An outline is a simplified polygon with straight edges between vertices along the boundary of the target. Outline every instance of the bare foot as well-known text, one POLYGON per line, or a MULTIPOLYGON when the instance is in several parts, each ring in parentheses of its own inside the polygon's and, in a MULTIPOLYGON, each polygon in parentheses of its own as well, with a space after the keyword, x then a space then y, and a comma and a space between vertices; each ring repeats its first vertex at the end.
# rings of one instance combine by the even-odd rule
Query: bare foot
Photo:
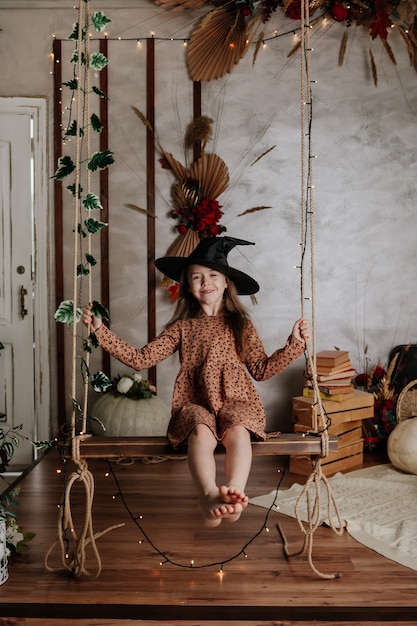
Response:
POLYGON ((240 503, 244 509, 246 507, 248 502, 248 498, 243 491, 236 487, 229 485, 230 486, 224 485, 219 488, 219 492, 220 498, 223 502, 235 504, 240 503))
POLYGON ((248 498, 243 491, 236 487, 223 485, 219 489, 219 493, 214 496, 207 496, 206 500, 202 503, 202 508, 205 518, 205 524, 210 527, 214 527, 220 524, 223 520, 229 522, 234 522, 238 520, 242 512, 248 506, 248 498))
POLYGON ((243 509, 243 505, 239 502, 231 503, 224 502, 220 496, 216 494, 215 496, 208 496, 201 504, 205 520, 205 525, 209 527, 217 527, 223 520, 232 522, 238 519, 243 509))

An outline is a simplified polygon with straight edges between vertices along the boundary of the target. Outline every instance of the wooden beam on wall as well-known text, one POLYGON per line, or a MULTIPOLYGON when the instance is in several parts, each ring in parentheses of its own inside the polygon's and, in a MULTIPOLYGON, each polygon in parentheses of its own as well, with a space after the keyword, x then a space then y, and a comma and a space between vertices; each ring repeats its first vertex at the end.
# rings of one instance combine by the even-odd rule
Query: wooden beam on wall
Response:
MULTIPOLYGON (((152 129, 147 128, 146 133, 147 190, 147 269, 148 291, 148 342, 156 336, 156 301, 155 284, 156 276, 154 260, 155 260, 155 139, 153 130, 155 130, 155 42, 153 38, 147 38, 147 45, 146 97, 146 115, 152 129)), ((154 367, 148 371, 148 377, 151 383, 156 385, 156 368, 154 367)))
MULTIPOLYGON (((55 255, 55 308, 57 309, 64 298, 63 222, 63 187, 62 182, 54 179, 54 201, 55 255)), ((62 40, 54 39, 53 44, 54 66, 54 141, 53 145, 55 166, 59 159, 62 155, 62 40)), ((55 323, 56 336, 57 400, 58 426, 66 422, 66 405, 65 401, 66 395, 65 374, 65 341, 64 324, 55 323)))
MULTIPOLYGON (((101 303, 109 310, 110 306, 109 263, 109 228, 103 228, 100 233, 101 277, 101 303)), ((100 199, 102 208, 100 220, 109 224, 109 171, 106 167, 105 169, 100 170, 100 199)), ((100 151, 108 150, 109 144, 108 97, 104 98, 100 98, 100 104, 99 108, 100 116, 100 120, 103 126, 100 136, 100 151)), ((107 65, 100 71, 100 90, 108 96, 108 67, 107 65)), ((102 350, 102 370, 111 378, 110 355, 104 350, 102 350)), ((100 39, 100 52, 108 59, 108 43, 107 39, 100 39)))

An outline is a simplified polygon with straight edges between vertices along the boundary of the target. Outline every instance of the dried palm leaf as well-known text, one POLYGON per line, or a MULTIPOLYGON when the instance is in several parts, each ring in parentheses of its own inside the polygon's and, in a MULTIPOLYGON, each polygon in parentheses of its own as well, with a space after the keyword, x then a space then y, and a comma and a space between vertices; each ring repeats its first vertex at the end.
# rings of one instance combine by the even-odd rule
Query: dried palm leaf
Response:
POLYGON ((254 65, 261 46, 263 42, 264 35, 264 31, 263 30, 259 37, 256 44, 254 53, 253 58, 253 65, 254 65))
POLYGON ((207 143, 211 138, 212 134, 212 130, 211 126, 214 120, 206 116, 200 116, 195 119, 188 125, 185 137, 185 144, 187 148, 192 148, 195 143, 201 143, 203 153, 207 143))
POLYGON ((135 114, 150 131, 153 132, 153 130, 152 126, 145 116, 138 108, 133 105, 130 106, 132 110, 135 114))
POLYGON ((276 145, 273 145, 258 157, 250 164, 251 167, 257 163, 259 161, 266 155, 276 147, 276 145))
POLYGON ((188 178, 188 173, 186 169, 180 162, 175 159, 171 153, 165 152, 163 149, 163 158, 161 162, 162 166, 164 167, 163 161, 167 162, 168 168, 172 170, 179 180, 183 181, 188 178))
POLYGON ((389 57, 394 65, 396 65, 397 64, 395 56, 393 51, 390 45, 387 40, 383 40, 384 47, 389 57))
POLYGON ((155 4, 165 9, 169 9, 180 10, 182 9, 187 10, 193 10, 198 9, 209 3, 206 0, 154 0, 155 4))
POLYGON ((224 161, 217 155, 212 153, 202 155, 191 167, 189 171, 190 178, 196 182, 203 190, 204 196, 213 199, 217 198, 227 187, 229 182, 229 176, 228 169, 224 161))
POLYGON ((274 208, 270 206, 258 206, 260 207, 255 207, 244 211, 244 212, 237 215, 237 217, 256 212, 264 210, 274 208))
POLYGON ((194 81, 209 81, 223 76, 232 70, 233 66, 243 57, 247 50, 247 35, 245 18, 240 11, 234 12, 224 8, 218 8, 207 14, 193 31, 188 48, 188 64, 191 76, 194 81))
POLYGON ((373 80, 375 87, 377 87, 377 71, 375 62, 372 50, 373 49, 369 48, 369 53, 371 65, 371 68, 373 80))
POLYGON ((155 218, 157 217, 154 213, 140 207, 134 204, 128 203, 126 203, 125 206, 129 208, 133 209, 150 217, 155 218))
POLYGON ((170 246, 167 251, 167 256, 180 257, 188 257, 191 253, 196 247, 200 241, 199 237, 196 231, 190 228, 189 228, 184 235, 180 234, 174 241, 170 246))
POLYGON ((343 64, 346 50, 348 38, 348 32, 349 31, 345 30, 341 43, 339 51, 339 58, 338 62, 339 66, 342 66, 343 64))
POLYGON ((301 38, 300 38, 287 55, 287 58, 291 57, 291 56, 296 53, 301 46, 302 42, 301 38))
POLYGON ((173 186, 171 192, 171 196, 174 208, 183 210, 188 209, 190 210, 198 204, 201 198, 199 193, 197 189, 192 189, 185 183, 178 183, 173 186))

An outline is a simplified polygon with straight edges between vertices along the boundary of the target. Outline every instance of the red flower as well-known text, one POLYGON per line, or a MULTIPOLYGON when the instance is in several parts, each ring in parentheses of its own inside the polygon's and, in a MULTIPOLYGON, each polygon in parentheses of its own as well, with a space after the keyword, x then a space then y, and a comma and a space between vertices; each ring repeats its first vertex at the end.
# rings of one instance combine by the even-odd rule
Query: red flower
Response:
POLYGON ((178 232, 183 235, 187 232, 188 229, 187 228, 184 224, 181 224, 177 226, 177 228, 178 232))
MULTIPOLYGON (((221 210, 221 206, 217 200, 213 200, 205 197, 201 202, 192 209, 190 219, 194 218, 194 229, 198 232, 211 234, 213 227, 217 227, 217 223, 221 218, 223 214, 221 210)), ((217 228, 213 229, 217 231, 217 228)))
POLYGON ((384 11, 379 12, 370 26, 370 33, 373 40, 378 36, 382 39, 386 41, 388 33, 388 28, 392 25, 392 21, 390 20, 388 12, 384 11))
POLYGON ((370 376, 367 373, 363 373, 356 376, 355 381, 356 386, 367 388, 370 380, 370 376))
POLYGON ((385 377, 386 373, 386 371, 382 366, 378 364, 374 369, 372 372, 372 377, 373 381, 376 381, 381 380, 385 377))
POLYGON ((301 4, 300 0, 292 0, 288 6, 286 12, 287 16, 291 19, 296 20, 300 20, 301 18, 301 4))
POLYGON ((177 283, 174 284, 168 287, 168 291, 170 292, 170 302, 172 302, 172 303, 177 301, 179 296, 179 284, 177 283))
POLYGON ((343 5, 340 0, 336 0, 336 1, 330 9, 330 14, 335 21, 340 22, 344 21, 347 19, 348 15, 348 11, 343 5))

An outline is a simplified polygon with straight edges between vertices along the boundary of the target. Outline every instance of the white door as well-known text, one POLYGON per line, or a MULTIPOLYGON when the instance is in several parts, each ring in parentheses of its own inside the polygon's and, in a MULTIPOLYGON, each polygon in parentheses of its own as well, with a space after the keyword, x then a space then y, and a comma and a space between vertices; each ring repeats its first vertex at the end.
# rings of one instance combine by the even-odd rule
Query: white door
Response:
POLYGON ((34 112, 24 107, 0 109, 0 270, 0 341, 4 348, 0 352, 0 426, 5 431, 22 423, 21 432, 23 436, 7 469, 14 471, 24 468, 33 461, 36 452, 32 443, 38 436, 37 409, 36 405, 39 392, 36 374, 38 359, 35 348, 35 337, 37 333, 35 322, 35 269, 36 261, 34 232, 35 218, 35 186, 34 131, 34 112))

